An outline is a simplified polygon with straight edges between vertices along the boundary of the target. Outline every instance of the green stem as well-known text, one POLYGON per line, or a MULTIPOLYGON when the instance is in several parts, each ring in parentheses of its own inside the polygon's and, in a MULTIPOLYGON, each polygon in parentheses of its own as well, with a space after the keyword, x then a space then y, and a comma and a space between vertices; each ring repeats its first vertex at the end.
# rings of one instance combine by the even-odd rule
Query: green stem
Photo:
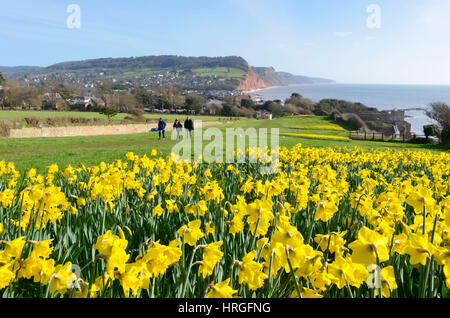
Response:
MULTIPOLYGON (((431 268, 432 268, 432 264, 434 261, 434 256, 431 256, 431 258, 427 260, 427 264, 425 270, 424 281, 421 287, 422 287, 420 296, 421 298, 425 298, 429 280, 431 280, 432 286, 433 284, 433 274, 431 268), (431 279, 430 277, 431 274, 431 279)), ((431 244, 434 244, 435 240, 435 235, 437 226, 437 222, 439 218, 439 214, 437 214, 435 219, 434 222, 432 236, 431 240, 431 244)), ((429 291, 432 292, 432 290, 429 291)))
POLYGON ((299 298, 303 298, 298 284, 297 280, 295 276, 295 273, 292 266, 289 256, 289 252, 288 248, 286 248, 286 252, 288 264, 290 269, 291 276, 294 282, 296 289, 299 298))
POLYGON ((191 256, 189 268, 186 274, 185 281, 184 280, 182 292, 180 296, 180 298, 185 298, 186 289, 189 281, 189 277, 193 264, 193 262, 195 255, 197 249, 194 249, 192 256, 191 256))
POLYGON ((272 271, 273 265, 274 251, 272 251, 270 260, 269 271, 269 283, 268 287, 269 289, 268 298, 270 298, 272 294, 272 290, 273 278, 272 271))
POLYGON ((92 285, 95 280, 96 269, 96 265, 99 258, 97 257, 96 257, 93 264, 91 272, 91 278, 89 284, 87 297, 89 300, 91 293, 92 285))
POLYGON ((253 247, 255 243, 257 235, 257 233, 259 228, 261 217, 261 210, 260 212, 256 226, 254 235, 252 241, 252 242, 250 246, 250 250, 254 248, 253 247))

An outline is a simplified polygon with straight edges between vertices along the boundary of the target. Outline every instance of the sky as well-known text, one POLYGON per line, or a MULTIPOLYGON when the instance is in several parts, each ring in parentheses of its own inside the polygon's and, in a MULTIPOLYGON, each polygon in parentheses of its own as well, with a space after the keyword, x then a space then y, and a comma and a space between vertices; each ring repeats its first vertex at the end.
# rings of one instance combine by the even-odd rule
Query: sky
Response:
POLYGON ((0 66, 32 65, 37 66, 48 66, 59 62, 108 57, 123 57, 157 55, 206 56, 242 56, 253 66, 272 66, 278 71, 285 71, 295 74, 333 79, 341 83, 450 85, 450 0, 270 0, 129 0, 125 1, 87 0, 19 0, 11 1, 1 0, 0 9, 0 66), (74 11, 66 11, 72 3, 80 8, 80 28, 70 28, 74 11))

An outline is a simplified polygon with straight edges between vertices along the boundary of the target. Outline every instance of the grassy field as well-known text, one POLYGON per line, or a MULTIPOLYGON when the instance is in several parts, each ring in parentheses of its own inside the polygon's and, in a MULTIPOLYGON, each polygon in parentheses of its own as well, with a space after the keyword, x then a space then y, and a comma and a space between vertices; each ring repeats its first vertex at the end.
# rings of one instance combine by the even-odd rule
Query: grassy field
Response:
POLYGON ((228 78, 244 78, 246 74, 243 70, 235 68, 219 67, 215 67, 217 68, 202 68, 192 69, 192 72, 197 76, 201 77, 214 76, 228 78))
MULTIPOLYGON (((20 111, 0 110, 0 121, 4 120, 24 122, 24 118, 33 117, 43 120, 54 117, 67 117, 96 119, 94 118, 104 119, 105 124, 120 124, 130 114, 120 113, 112 119, 110 123, 105 116, 96 112, 88 112, 66 111, 20 111)), ((161 114, 156 113, 152 114, 145 114, 144 119, 158 119, 161 117, 168 122, 173 122, 177 118, 183 121, 187 115, 167 114, 161 114)), ((208 121, 219 121, 224 118, 213 116, 191 116, 193 118, 207 122, 208 121)))
MULTIPOLYGON (((0 161, 14 162, 19 170, 24 170, 31 167, 37 168, 41 171, 53 163, 63 166, 71 165, 77 167, 82 164, 89 165, 95 165, 102 161, 109 162, 122 158, 128 151, 139 155, 150 154, 152 149, 157 149, 160 155, 169 155, 178 141, 171 141, 169 132, 166 141, 158 141, 158 133, 145 133, 141 134, 106 136, 22 139, 0 139, 0 161)), ((267 128, 270 134, 270 128, 279 128, 280 133, 296 133, 348 137, 348 131, 319 130, 311 129, 316 126, 327 125, 332 123, 321 117, 291 118, 285 117, 274 120, 243 120, 217 126, 224 134, 227 128, 267 128), (312 127, 310 129, 297 129, 291 128, 299 125, 312 127)), ((420 145, 397 142, 383 142, 356 140, 346 141, 315 139, 280 135, 280 145, 290 148, 299 143, 307 147, 360 147, 368 149, 375 149, 388 147, 399 150, 406 149, 436 152, 447 151, 450 149, 434 145, 420 145)), ((205 145, 210 142, 204 141, 205 145)), ((201 119, 201 116, 194 119, 201 119)))

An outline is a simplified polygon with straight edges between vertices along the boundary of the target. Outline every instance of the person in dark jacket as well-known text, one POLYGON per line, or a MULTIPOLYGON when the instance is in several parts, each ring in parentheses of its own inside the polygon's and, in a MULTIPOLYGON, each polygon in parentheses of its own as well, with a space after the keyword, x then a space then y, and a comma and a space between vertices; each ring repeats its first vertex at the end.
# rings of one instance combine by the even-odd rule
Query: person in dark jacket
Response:
POLYGON ((179 120, 177 119, 176 119, 174 124, 173 127, 175 131, 176 129, 177 135, 177 139, 178 141, 181 137, 181 134, 183 126, 179 120))
POLYGON ((167 125, 165 121, 161 118, 160 119, 158 123, 158 124, 159 139, 160 141, 162 136, 165 141, 165 130, 167 125))
POLYGON ((184 127, 187 131, 187 135, 188 139, 192 138, 192 132, 194 129, 194 127, 192 119, 191 120, 188 116, 184 123, 184 127))

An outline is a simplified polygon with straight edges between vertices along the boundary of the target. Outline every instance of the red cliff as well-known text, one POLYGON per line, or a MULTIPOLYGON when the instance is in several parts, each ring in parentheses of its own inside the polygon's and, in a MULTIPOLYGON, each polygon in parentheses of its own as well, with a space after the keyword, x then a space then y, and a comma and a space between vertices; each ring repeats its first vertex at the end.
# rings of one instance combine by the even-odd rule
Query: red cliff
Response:
POLYGON ((265 88, 269 87, 269 85, 264 81, 262 77, 253 70, 253 68, 249 68, 249 70, 247 73, 245 78, 240 84, 237 88, 237 90, 248 91, 265 88))

